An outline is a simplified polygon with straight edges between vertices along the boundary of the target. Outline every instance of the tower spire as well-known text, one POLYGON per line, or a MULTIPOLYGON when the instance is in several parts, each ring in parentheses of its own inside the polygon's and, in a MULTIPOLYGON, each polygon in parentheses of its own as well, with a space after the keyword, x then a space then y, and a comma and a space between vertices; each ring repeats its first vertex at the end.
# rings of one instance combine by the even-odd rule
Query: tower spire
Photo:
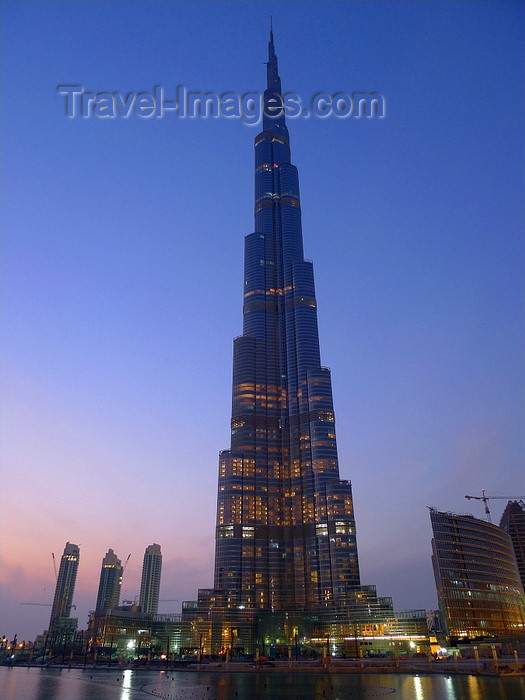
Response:
POLYGON ((281 83, 278 71, 278 62, 275 50, 273 32, 273 25, 272 18, 270 18, 270 37, 268 47, 267 78, 267 87, 264 94, 264 130, 281 133, 288 138, 288 133, 285 122, 285 111, 283 107, 283 101, 281 83))
POLYGON ((271 19, 270 36, 268 47, 267 77, 267 89, 281 94, 281 85, 278 73, 278 67, 277 58, 275 51, 272 20, 271 19))

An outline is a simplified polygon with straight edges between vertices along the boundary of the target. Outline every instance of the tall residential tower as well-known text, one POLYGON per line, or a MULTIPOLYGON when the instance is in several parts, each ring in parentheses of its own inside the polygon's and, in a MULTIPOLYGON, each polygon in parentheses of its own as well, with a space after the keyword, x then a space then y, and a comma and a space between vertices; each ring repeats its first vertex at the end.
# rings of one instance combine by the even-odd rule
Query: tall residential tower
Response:
POLYGON ((158 608, 162 562, 161 546, 155 543, 148 546, 145 551, 143 563, 139 601, 142 613, 149 614, 157 614, 158 608))
POLYGON ((123 571, 123 568, 120 560, 111 548, 109 549, 102 562, 101 572, 95 612, 106 612, 117 606, 119 602, 123 571))
POLYGON ((75 586, 79 563, 80 551, 78 545, 67 542, 61 560, 57 580, 49 625, 49 631, 52 637, 57 638, 65 629, 71 627, 69 622, 75 586))

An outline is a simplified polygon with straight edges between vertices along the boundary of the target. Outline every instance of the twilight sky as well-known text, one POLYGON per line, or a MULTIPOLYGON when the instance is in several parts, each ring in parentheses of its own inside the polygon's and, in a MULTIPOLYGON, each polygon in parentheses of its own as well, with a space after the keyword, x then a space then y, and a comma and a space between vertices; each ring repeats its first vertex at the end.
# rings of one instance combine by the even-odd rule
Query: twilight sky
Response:
MULTIPOLYGON (((427 506, 483 516, 482 503, 465 501, 464 494, 525 495, 524 382, 523 89, 524 4, 512 2, 2 2, 2 228, 2 409, 0 634, 30 639, 47 627, 51 608, 20 603, 52 603, 54 580, 51 551, 59 558, 67 540, 81 546, 75 602, 81 628, 95 604, 102 557, 111 546, 123 561, 132 553, 123 581, 123 599, 138 595, 144 548, 160 542, 164 556, 160 612, 180 611, 180 603, 213 583, 214 531, 218 451, 229 446, 232 338, 242 331, 243 238, 253 228, 253 140, 260 129, 233 118, 182 118, 169 111, 162 117, 68 118, 57 85, 79 85, 91 93, 152 93, 156 84, 173 100, 179 85, 195 92, 262 92, 271 13, 283 89, 300 95, 305 104, 316 93, 380 92, 386 100, 386 118, 298 118, 289 120, 293 163, 299 167, 306 258, 314 259, 323 363, 332 369, 341 475, 353 482, 362 583, 376 583, 380 595, 393 595, 395 609, 436 607, 427 506)), ((498 521, 506 501, 491 501, 494 520, 498 521)))

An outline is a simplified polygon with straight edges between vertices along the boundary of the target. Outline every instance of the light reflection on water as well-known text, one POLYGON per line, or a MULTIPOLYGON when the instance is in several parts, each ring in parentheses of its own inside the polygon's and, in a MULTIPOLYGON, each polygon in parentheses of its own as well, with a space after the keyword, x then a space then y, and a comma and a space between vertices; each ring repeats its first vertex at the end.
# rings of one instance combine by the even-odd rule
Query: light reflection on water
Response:
POLYGON ((419 676, 415 676, 413 680, 414 681, 414 685, 415 693, 416 700, 424 700, 424 694, 422 688, 421 679, 419 676))
POLYGON ((473 700, 483 700, 483 691, 480 687, 479 678, 475 676, 468 676, 468 687, 470 698, 473 700))
POLYGON ((217 673, 173 671, 152 672, 132 670, 17 668, 0 667, 0 697, 4 700, 145 700, 154 696, 161 700, 356 700, 450 700, 525 700, 525 678, 511 678, 501 679, 493 677, 393 674, 340 674, 320 673, 316 674, 296 673, 217 673))
POLYGON ((123 671, 123 678, 122 682, 120 700, 130 700, 130 696, 132 673, 133 673, 131 669, 127 669, 123 671))
POLYGON ((446 695, 447 700, 456 700, 457 697, 455 691, 454 684, 451 677, 446 675, 445 679, 445 683, 446 695))

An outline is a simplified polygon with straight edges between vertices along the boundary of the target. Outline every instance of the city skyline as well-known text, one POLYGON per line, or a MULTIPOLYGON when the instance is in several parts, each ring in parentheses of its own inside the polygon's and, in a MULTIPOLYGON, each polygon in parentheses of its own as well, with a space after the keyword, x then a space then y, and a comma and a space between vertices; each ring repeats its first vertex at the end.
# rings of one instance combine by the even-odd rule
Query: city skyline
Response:
POLYGON ((383 120, 296 119, 293 123, 294 152, 299 154, 306 254, 315 260, 323 364, 332 368, 342 478, 353 480, 362 583, 376 583, 380 595, 393 595, 395 608, 436 607, 426 505, 482 516, 481 504, 465 504, 463 496, 482 489, 519 498, 524 449, 521 425, 523 416, 522 191, 521 75, 523 7, 499 2, 468 9, 450 4, 304 4, 299 13, 290 4, 200 5, 190 18, 188 4, 64 5, 4 4, 4 90, 16 92, 17 81, 34 86, 33 108, 20 112, 18 103, 4 106, 4 267, 2 588, 5 632, 42 631, 38 608, 19 608, 20 602, 50 602, 53 579, 51 555, 66 539, 81 543, 82 555, 76 595, 81 628, 93 604, 102 553, 132 551, 121 594, 132 598, 140 586, 140 551, 146 541, 162 543, 164 556, 161 598, 187 600, 212 583, 217 450, 227 445, 231 373, 231 337, 239 334, 241 239, 251 228, 251 148, 255 130, 236 121, 202 120, 68 120, 57 85, 80 84, 93 91, 142 91, 162 82, 168 93, 183 83, 194 90, 253 91, 264 55, 259 46, 272 11, 284 84, 298 94, 377 91, 385 95, 388 110, 383 120), (472 105, 472 95, 487 106, 503 85, 508 109, 484 115, 472 105), (99 56, 79 26, 96 29, 99 56), (222 37, 209 36, 210 14, 221 28, 222 37), (173 42, 168 26, 180 29, 173 42), (47 28, 45 42, 35 27, 47 28), (30 536, 38 522, 38 542, 30 536))

